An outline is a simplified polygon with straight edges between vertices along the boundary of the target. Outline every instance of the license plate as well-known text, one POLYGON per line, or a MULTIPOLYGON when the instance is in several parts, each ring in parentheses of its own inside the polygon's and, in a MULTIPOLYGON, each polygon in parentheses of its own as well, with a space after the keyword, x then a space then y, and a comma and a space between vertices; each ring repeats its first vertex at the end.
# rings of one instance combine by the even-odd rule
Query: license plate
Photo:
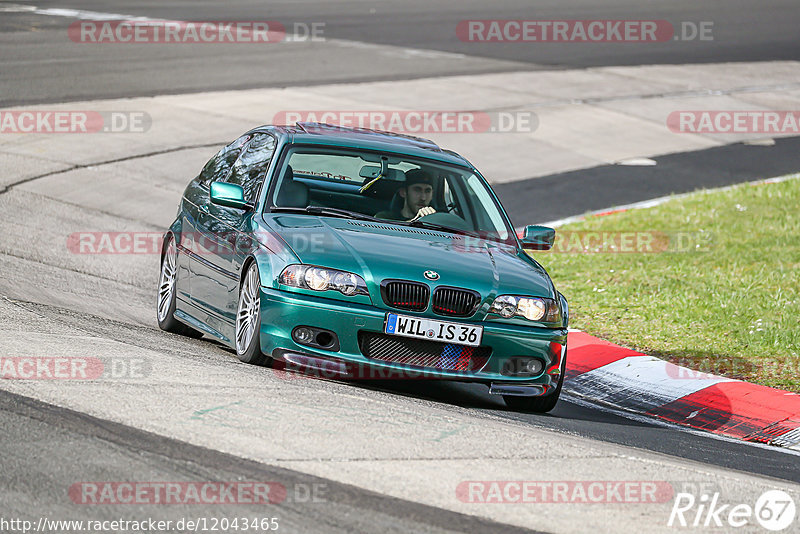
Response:
POLYGON ((483 330, 482 326, 478 326, 459 323, 448 322, 416 317, 404 316, 391 313, 387 315, 385 326, 385 333, 393 335, 471 346, 480 346, 483 330))

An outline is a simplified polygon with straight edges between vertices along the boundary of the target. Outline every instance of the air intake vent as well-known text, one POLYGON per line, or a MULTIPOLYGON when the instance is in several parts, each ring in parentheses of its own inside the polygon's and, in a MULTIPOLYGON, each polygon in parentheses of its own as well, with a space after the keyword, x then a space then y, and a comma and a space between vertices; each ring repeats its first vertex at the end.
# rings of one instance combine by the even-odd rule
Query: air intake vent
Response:
POLYGON ((464 240, 461 235, 445 232, 441 232, 425 230, 399 225, 388 225, 366 222, 360 222, 349 220, 348 219, 347 224, 353 226, 391 231, 414 234, 423 235, 434 237, 446 237, 453 240, 464 240))
POLYGON ((480 302, 480 294, 470 290, 443 286, 436 289, 433 298, 433 304, 432 308, 435 313, 442 315, 460 317, 467 317, 473 315, 480 302))
POLYGON ((363 355, 372 359, 416 367, 429 368, 456 372, 475 373, 484 368, 492 352, 492 348, 487 346, 475 347, 442 343, 426 340, 412 339, 383 334, 361 331, 358 335, 359 346, 363 355))
POLYGON ((411 311, 424 311, 427 307, 430 294, 429 287, 424 284, 410 281, 394 280, 383 281, 381 285, 381 291, 384 302, 389 306, 400 309, 411 311))

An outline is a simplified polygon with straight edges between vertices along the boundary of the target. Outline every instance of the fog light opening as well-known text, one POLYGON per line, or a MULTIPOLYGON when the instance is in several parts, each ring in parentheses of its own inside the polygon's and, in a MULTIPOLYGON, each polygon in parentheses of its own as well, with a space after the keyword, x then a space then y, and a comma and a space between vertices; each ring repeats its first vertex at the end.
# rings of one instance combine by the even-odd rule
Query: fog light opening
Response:
POLYGON ((318 333, 315 340, 317 345, 324 347, 329 347, 333 345, 334 340, 332 335, 328 332, 323 331, 318 333))
POLYGON ((294 341, 298 344, 333 351, 339 351, 340 347, 338 337, 334 332, 315 327, 303 326, 298 326, 292 331, 291 336, 294 341))
POLYGON ((500 373, 505 376, 513 376, 534 377, 540 375, 544 370, 545 364, 541 359, 529 357, 515 357, 507 360, 503 365, 500 373))

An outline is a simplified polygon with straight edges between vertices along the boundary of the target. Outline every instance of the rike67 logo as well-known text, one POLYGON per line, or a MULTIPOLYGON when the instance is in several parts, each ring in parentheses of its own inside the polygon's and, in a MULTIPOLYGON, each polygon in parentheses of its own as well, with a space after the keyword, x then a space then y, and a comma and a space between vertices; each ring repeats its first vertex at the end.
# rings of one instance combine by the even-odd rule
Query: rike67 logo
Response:
POLYGON ((676 494, 667 525, 671 527, 719 528, 724 527, 727 531, 757 524, 770 531, 783 531, 793 524, 796 513, 795 502, 789 494, 781 490, 770 490, 763 493, 752 506, 746 503, 721 503, 719 491, 712 494, 704 492, 698 497, 691 493, 681 492, 676 494))

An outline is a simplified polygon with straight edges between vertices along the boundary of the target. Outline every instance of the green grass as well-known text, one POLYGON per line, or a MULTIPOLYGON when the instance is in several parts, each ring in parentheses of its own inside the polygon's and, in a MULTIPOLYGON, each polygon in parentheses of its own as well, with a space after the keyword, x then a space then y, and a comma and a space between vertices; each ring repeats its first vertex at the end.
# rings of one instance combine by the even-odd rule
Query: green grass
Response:
POLYGON ((800 178, 757 186, 744 185, 722 191, 703 191, 654 207, 595 217, 557 229, 556 246, 561 232, 563 245, 569 241, 569 231, 638 232, 689 232, 694 242, 687 250, 656 253, 602 253, 536 252, 532 255, 548 270, 558 289, 569 299, 571 311, 570 326, 624 346, 702 371, 741 379, 800 393, 800 178))

